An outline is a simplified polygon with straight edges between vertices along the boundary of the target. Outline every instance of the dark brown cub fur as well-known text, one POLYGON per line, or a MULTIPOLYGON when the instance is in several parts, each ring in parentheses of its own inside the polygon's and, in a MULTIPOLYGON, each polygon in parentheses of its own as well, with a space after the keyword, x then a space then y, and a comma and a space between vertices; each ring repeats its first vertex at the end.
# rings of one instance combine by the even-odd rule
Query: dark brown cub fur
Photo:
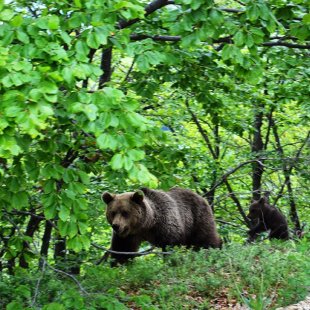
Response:
POLYGON ((287 240, 289 237, 288 225, 285 217, 279 210, 272 206, 267 203, 266 198, 263 197, 259 200, 253 202, 250 207, 248 216, 253 223, 256 225, 248 231, 249 236, 248 241, 253 241, 257 238, 259 233, 270 230, 269 237, 271 239, 273 238, 287 240))

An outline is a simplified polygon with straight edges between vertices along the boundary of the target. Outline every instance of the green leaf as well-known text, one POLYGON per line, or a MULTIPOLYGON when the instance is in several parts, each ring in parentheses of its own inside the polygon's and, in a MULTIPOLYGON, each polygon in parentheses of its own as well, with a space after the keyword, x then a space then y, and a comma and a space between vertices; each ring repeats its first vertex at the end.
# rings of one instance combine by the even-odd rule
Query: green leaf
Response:
POLYGON ((304 15, 302 21, 304 22, 302 23, 309 24, 310 22, 310 13, 304 15))
POLYGON ((74 237, 73 238, 68 240, 67 242, 68 248, 70 248, 77 252, 81 251, 83 247, 83 245, 78 235, 74 237))
POLYGON ((74 0, 74 3, 76 7, 81 8, 82 8, 82 5, 81 0, 74 0))
POLYGON ((52 16, 48 16, 48 21, 47 26, 48 24, 48 29, 53 30, 54 30, 58 29, 60 21, 58 16, 56 15, 50 15, 52 16))
POLYGON ((115 154, 112 158, 110 162, 111 168, 114 170, 118 170, 122 168, 124 163, 123 160, 123 155, 121 154, 115 154))
POLYGON ((11 20, 15 13, 13 13, 15 12, 9 9, 6 9, 4 10, 0 13, 0 20, 7 21, 11 20))
POLYGON ((209 17, 212 24, 216 26, 217 26, 223 23, 224 20, 223 15, 220 11, 215 9, 211 9, 211 12, 209 13, 209 17))
POLYGON ((76 194, 84 194, 85 192, 85 187, 82 183, 76 182, 71 182, 68 187, 70 191, 74 192, 76 194))
POLYGON ((52 82, 48 81, 45 81, 41 83, 40 91, 43 93, 50 94, 57 94, 58 92, 58 88, 56 84, 52 82))
POLYGON ((118 145, 117 141, 112 135, 103 133, 105 134, 101 134, 97 139, 97 142, 99 147, 104 150, 107 149, 115 150, 116 149, 118 145))
POLYGON ((89 238, 85 235, 81 235, 80 237, 79 235, 79 238, 82 244, 84 249, 87 250, 90 248, 91 243, 89 238))
POLYGON ((56 184, 55 180, 51 179, 49 180, 47 180, 44 185, 43 188, 44 192, 47 194, 48 194, 55 191, 56 189, 56 184))
POLYGON ((12 194, 11 203, 12 203, 12 207, 18 210, 21 210, 23 207, 28 206, 29 202, 28 201, 28 194, 24 191, 20 191, 22 192, 14 193, 12 194))
POLYGON ((88 185, 90 181, 90 178, 88 174, 83 171, 78 171, 78 174, 80 179, 83 184, 88 185))
POLYGON ((87 223, 80 221, 78 223, 79 230, 81 234, 85 234, 88 230, 88 226, 87 223))
POLYGON ((134 161, 138 161, 143 159, 145 156, 145 152, 141 150, 132 149, 127 152, 128 156, 134 161))
POLYGON ((68 32, 63 31, 62 30, 60 34, 61 36, 61 37, 66 44, 69 45, 71 43, 72 39, 67 33, 68 32))
POLYGON ((234 39, 235 44, 238 46, 242 46, 244 43, 244 35, 242 31, 238 31, 234 36, 233 41, 234 39))
POLYGON ((44 210, 44 214, 47 220, 55 218, 55 217, 57 213, 57 211, 56 206, 52 205, 52 206, 45 207, 44 210))
POLYGON ((96 105, 92 104, 87 104, 89 105, 84 105, 84 109, 83 110, 86 115, 90 121, 94 121, 97 117, 97 115, 98 109, 96 105))
POLYGON ((63 220, 58 220, 57 223, 58 228, 61 236, 63 237, 67 236, 68 232, 69 224, 69 222, 65 221, 67 222, 61 221, 63 220))
POLYGON ((23 310, 24 308, 22 304, 23 303, 21 303, 17 301, 14 301, 10 302, 10 303, 6 305, 6 310, 23 310))
POLYGON ((62 70, 62 75, 64 79, 68 84, 72 84, 73 83, 75 78, 74 77, 73 72, 71 68, 70 68, 67 67, 62 70))
POLYGON ((95 49, 99 48, 100 44, 100 39, 98 35, 95 32, 91 31, 93 32, 89 32, 86 39, 86 42, 89 47, 95 49))
POLYGON ((233 52, 233 46, 229 44, 228 44, 226 45, 225 45, 222 51, 222 56, 223 60, 227 60, 231 58, 232 58, 233 52))
POLYGON ((125 170, 130 171, 133 166, 134 163, 132 159, 128 156, 124 156, 123 158, 123 162, 125 170))
POLYGON ((255 3, 251 3, 250 1, 250 5, 247 7, 246 14, 250 21, 256 21, 258 18, 260 14, 260 10, 259 9, 255 3))
POLYGON ((11 25, 15 27, 18 27, 22 25, 23 21, 23 19, 22 15, 16 15, 10 22, 11 25))
POLYGON ((78 231, 78 228, 76 223, 72 221, 71 220, 68 227, 68 231, 67 233, 70 238, 72 238, 77 235, 78 231))
POLYGON ((60 210, 58 214, 60 219, 65 222, 65 221, 69 219, 70 215, 70 208, 69 208, 65 205, 61 205, 60 208, 60 210))
POLYGON ((61 304, 54 302, 52 303, 50 303, 44 306, 43 306, 42 310, 65 310, 65 307, 61 304))
POLYGON ((18 30, 16 36, 18 40, 26 44, 28 44, 30 42, 29 37, 30 36, 26 35, 28 34, 20 30, 18 30))

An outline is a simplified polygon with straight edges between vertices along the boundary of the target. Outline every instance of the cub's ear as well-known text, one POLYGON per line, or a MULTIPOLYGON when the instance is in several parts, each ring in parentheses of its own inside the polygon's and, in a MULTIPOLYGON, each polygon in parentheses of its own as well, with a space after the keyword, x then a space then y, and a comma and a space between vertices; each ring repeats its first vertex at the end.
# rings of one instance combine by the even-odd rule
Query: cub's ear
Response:
POLYGON ((263 196, 262 195, 258 201, 260 203, 265 203, 266 202, 266 198, 263 196))
POLYGON ((111 194, 108 192, 104 192, 101 197, 102 201, 106 203, 107 204, 109 204, 115 197, 115 195, 111 194))
POLYGON ((140 190, 136 191, 131 197, 131 200, 136 203, 139 204, 142 202, 144 197, 144 193, 140 190))

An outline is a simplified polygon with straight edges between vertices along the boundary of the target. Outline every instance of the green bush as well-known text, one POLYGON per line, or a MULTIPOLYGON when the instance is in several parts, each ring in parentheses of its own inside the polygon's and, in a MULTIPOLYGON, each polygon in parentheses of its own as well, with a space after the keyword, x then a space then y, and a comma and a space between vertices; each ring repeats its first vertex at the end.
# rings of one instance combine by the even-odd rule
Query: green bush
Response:
POLYGON ((306 238, 299 242, 290 241, 284 242, 268 242, 250 245, 231 244, 227 245, 221 250, 213 249, 196 252, 184 249, 175 249, 175 253, 163 259, 159 256, 151 255, 137 258, 128 265, 111 269, 107 263, 97 266, 86 263, 82 266, 82 274, 75 278, 79 285, 71 277, 54 271, 47 267, 44 274, 35 269, 27 271, 19 269, 15 276, 2 275, 0 285, 0 307, 8 309, 107 309, 127 309, 131 307, 137 307, 143 309, 201 309, 212 308, 212 304, 219 303, 230 305, 238 303, 246 305, 251 309, 272 309, 302 300, 309 293, 310 281, 309 243, 306 238), (84 292, 79 287, 83 288, 84 292))

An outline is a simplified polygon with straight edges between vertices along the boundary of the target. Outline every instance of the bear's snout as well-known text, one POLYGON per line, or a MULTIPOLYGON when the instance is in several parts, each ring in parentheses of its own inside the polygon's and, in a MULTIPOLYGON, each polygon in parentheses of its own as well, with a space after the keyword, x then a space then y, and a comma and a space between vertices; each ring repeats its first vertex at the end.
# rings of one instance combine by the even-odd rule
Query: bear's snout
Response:
POLYGON ((115 232, 118 232, 120 228, 121 227, 117 224, 112 224, 112 227, 115 232))
POLYGON ((127 235, 129 231, 128 227, 126 226, 121 225, 116 223, 111 224, 112 228, 117 235, 118 233, 118 235, 123 237, 127 235))

